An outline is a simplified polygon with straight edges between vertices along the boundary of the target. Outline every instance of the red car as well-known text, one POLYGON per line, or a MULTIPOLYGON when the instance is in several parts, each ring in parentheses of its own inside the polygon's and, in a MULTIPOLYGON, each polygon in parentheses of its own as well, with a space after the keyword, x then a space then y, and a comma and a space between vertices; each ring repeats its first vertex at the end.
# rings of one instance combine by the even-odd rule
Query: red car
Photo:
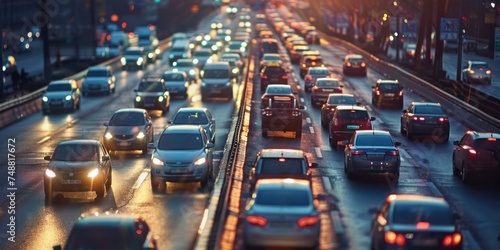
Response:
POLYGON ((352 136, 356 130, 372 130, 372 125, 371 121, 375 121, 375 117, 370 117, 365 107, 350 105, 352 106, 342 105, 341 106, 337 106, 329 125, 329 142, 331 146, 335 148, 337 145, 338 141, 347 140, 351 139, 352 136))

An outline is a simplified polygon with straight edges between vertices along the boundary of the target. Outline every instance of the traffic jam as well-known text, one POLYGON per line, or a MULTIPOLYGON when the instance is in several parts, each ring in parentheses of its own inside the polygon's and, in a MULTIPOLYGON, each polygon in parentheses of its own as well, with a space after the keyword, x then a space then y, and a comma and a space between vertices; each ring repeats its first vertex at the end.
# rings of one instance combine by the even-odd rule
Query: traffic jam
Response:
POLYGON ((40 100, 41 114, 29 124, 24 119, 17 128, 9 127, 9 132, 21 134, 18 129, 30 129, 46 136, 40 139, 25 138, 40 146, 22 149, 43 157, 43 170, 24 166, 22 176, 32 188, 19 199, 19 213, 27 216, 18 222, 19 238, 31 236, 33 240, 13 245, 12 249, 185 249, 437 249, 499 249, 500 221, 495 208, 499 205, 497 180, 500 173, 500 132, 483 130, 479 120, 466 125, 457 117, 474 115, 458 113, 452 106, 414 88, 407 78, 390 77, 396 73, 380 71, 367 54, 319 31, 302 16, 284 6, 269 5, 260 13, 239 3, 223 7, 197 31, 175 33, 164 47, 156 38, 154 26, 143 27, 137 31, 138 37, 147 37, 146 42, 125 49, 116 66, 93 66, 88 69, 83 79, 51 81, 40 100), (215 203, 222 204, 224 217, 210 209, 215 203), (225 194, 218 189, 230 179, 225 194), (205 245, 203 236, 207 230, 210 236, 205 245), (25 209, 39 205, 33 213, 25 209))

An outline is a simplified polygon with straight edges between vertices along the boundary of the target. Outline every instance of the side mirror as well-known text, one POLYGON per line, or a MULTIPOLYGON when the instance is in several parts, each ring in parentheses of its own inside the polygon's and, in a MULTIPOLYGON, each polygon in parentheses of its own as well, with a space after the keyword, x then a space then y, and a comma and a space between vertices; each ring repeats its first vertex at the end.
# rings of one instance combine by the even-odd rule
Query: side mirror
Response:
POLYGON ((51 156, 46 156, 42 159, 49 161, 51 161, 51 156))
POLYGON ((310 166, 308 167, 313 168, 318 168, 319 166, 319 164, 317 163, 310 163, 310 166))
POLYGON ((214 143, 210 142, 209 142, 206 147, 207 148, 213 148, 215 146, 214 143))
POLYGON ((459 140, 455 140, 454 142, 453 140, 453 145, 458 145, 456 146, 460 145, 460 141, 459 140))
POLYGON ((103 125, 107 127, 109 126, 109 123, 108 122, 104 122, 103 125))
POLYGON ((342 142, 342 145, 348 145, 349 143, 349 141, 347 140, 342 140, 341 144, 342 142))
POLYGON ((151 122, 147 122, 146 125, 146 127, 149 127, 153 125, 151 122))
POLYGON ((53 250, 62 250, 62 246, 60 245, 55 245, 57 246, 53 246, 53 250))
POLYGON ((402 145, 401 142, 396 142, 393 144, 397 147, 398 147, 402 145))
POLYGON ((148 143, 148 148, 151 149, 156 149, 156 146, 155 148, 154 143, 148 143))
POLYGON ((377 214, 379 211, 380 210, 376 207, 371 207, 368 209, 368 213, 371 214, 377 214))
POLYGON ((301 106, 300 104, 299 109, 304 110, 305 108, 302 104, 301 106))
POLYGON ((215 118, 214 120, 213 118, 211 121, 212 124, 215 124, 216 122, 215 118))
POLYGON ((111 159, 110 158, 109 155, 105 155, 101 157, 102 162, 103 161, 107 161, 111 159))
POLYGON ((172 120, 168 120, 167 123, 169 125, 170 125, 174 122, 172 120))
POLYGON ((376 117, 370 117, 370 121, 372 121, 376 120, 376 117))

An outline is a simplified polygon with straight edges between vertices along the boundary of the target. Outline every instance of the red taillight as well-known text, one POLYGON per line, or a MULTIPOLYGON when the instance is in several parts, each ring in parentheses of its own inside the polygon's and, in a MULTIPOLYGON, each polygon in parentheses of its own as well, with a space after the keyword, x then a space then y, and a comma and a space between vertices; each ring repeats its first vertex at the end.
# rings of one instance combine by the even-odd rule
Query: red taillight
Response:
POLYGON ((284 75, 283 74, 282 79, 288 79, 288 75, 284 75))
POLYGON ((428 222, 419 222, 416 224, 416 228, 419 229, 428 229, 430 227, 430 223, 428 222))
POLYGON ((267 79, 268 77, 268 76, 264 74, 264 75, 261 76, 262 79, 267 79))
POLYGON ((412 119, 416 121, 418 120, 421 121, 425 121, 425 117, 412 116, 414 117, 412 119))
POLYGON ((362 155, 366 154, 366 152, 361 150, 353 150, 352 153, 354 155, 362 155))
POLYGON ((298 220, 297 223, 299 227, 303 227, 312 226, 319 222, 319 218, 316 216, 307 216, 309 217, 304 217, 298 220))
MULTIPOLYGON (((386 155, 397 156, 399 155, 399 151, 386 151, 385 155, 386 153, 386 155)), ((418 229, 418 224, 417 227, 418 229)))
POLYGON ((395 232, 391 231, 387 231, 384 236, 386 243, 391 244, 398 244, 396 245, 401 246, 405 245, 406 241, 406 238, 401 234, 396 234, 395 232))
POLYGON ((366 65, 363 61, 363 63, 361 63, 361 67, 366 67, 366 65))
POLYGON ((448 121, 448 118, 444 117, 440 117, 442 118, 439 118, 440 123, 441 122, 448 121))
POLYGON ((380 95, 380 91, 378 90, 376 90, 376 95, 380 95))
POLYGON ((442 243, 444 247, 454 246, 459 245, 462 241, 462 235, 459 233, 455 233, 452 235, 448 235, 443 239, 442 243))
POLYGON ((272 116, 273 114, 274 113, 270 110, 264 110, 262 113, 263 116, 272 116))
POLYGON ((305 80, 309 81, 313 81, 311 80, 313 79, 311 75, 306 75, 305 80))
POLYGON ((496 138, 495 138, 489 137, 491 138, 487 138, 487 141, 496 141, 496 138))
POLYGON ((257 225, 263 227, 267 224, 267 219, 261 216, 250 215, 246 217, 247 222, 251 223, 249 224, 257 225))
POLYGON ((403 91, 400 91, 399 94, 399 96, 403 96, 403 91))

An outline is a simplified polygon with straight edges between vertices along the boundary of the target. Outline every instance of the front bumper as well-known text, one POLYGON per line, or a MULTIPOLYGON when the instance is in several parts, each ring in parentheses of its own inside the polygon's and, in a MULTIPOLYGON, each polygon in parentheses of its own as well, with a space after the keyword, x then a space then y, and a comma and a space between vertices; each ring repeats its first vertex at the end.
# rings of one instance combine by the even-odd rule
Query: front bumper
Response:
POLYGON ((147 137, 144 137, 140 139, 135 137, 135 135, 127 135, 127 137, 131 136, 134 138, 128 139, 118 139, 122 136, 118 135, 114 135, 114 137, 109 139, 107 138, 103 138, 104 146, 109 150, 141 150, 147 148, 147 137))
POLYGON ((208 174, 208 167, 209 169, 208 163, 201 165, 197 166, 191 165, 182 167, 162 166, 151 166, 151 177, 153 181, 162 182, 168 181, 169 182, 192 182, 201 181, 205 179, 208 174))
POLYGON ((318 245, 319 239, 319 225, 307 228, 300 229, 292 228, 269 229, 265 227, 255 226, 249 224, 245 221, 245 243, 250 246, 273 247, 297 247, 312 248, 318 245))

